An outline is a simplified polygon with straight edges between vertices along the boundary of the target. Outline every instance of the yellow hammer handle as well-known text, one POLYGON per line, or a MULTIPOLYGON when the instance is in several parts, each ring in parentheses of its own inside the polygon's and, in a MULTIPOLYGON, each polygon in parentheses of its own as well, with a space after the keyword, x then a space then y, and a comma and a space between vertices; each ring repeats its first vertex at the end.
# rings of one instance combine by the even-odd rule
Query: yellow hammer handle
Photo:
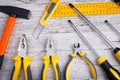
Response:
POLYGON ((43 59, 43 66, 42 73, 41 78, 42 76, 41 80, 47 80, 46 76, 47 74, 48 67, 50 63, 50 59, 49 56, 44 56, 43 59))
POLYGON ((70 56, 70 58, 66 68, 66 71, 65 76, 66 80, 70 80, 70 72, 71 64, 74 62, 76 55, 75 53, 71 53, 70 56))
POLYGON ((16 56, 13 58, 14 62, 14 66, 13 71, 11 76, 11 80, 18 80, 18 78, 20 71, 22 63, 21 57, 17 56, 16 56))
POLYGON ((79 54, 82 59, 83 60, 88 64, 91 75, 94 79, 95 80, 97 80, 97 74, 96 69, 92 62, 88 59, 85 52, 82 52, 79 54))
POLYGON ((42 15, 41 19, 40 20, 41 25, 46 26, 47 23, 52 16, 53 13, 59 4, 60 2, 60 0, 50 0, 50 1, 43 14, 42 15))
POLYGON ((55 72, 56 78, 56 80, 61 80, 61 73, 58 63, 59 57, 57 56, 51 56, 52 62, 53 67, 55 72))
POLYGON ((32 60, 33 59, 27 56, 23 58, 23 64, 25 75, 25 80, 32 80, 32 76, 30 66, 30 64, 32 60))

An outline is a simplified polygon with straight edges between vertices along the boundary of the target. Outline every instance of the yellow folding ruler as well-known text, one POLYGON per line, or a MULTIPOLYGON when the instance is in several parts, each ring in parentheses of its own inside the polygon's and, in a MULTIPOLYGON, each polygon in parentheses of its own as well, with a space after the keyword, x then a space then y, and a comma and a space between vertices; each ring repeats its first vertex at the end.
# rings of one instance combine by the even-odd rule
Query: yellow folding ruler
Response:
MULTIPOLYGON (((94 3, 80 4, 74 4, 75 7, 83 13, 83 15, 97 15, 112 14, 119 14, 120 12, 120 7, 118 5, 113 2, 102 2, 98 3, 94 3)), ((75 12, 74 11, 74 10, 69 7, 68 4, 63 4, 65 5, 59 5, 55 11, 54 12, 52 16, 52 17, 56 18, 54 17, 68 17, 77 16, 79 15, 75 12)))

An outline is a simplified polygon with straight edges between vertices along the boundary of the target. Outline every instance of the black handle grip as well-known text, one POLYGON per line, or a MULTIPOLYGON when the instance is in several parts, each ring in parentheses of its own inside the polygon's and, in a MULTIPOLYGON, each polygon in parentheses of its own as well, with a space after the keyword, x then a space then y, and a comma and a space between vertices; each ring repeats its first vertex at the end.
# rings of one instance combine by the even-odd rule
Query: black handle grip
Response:
POLYGON ((0 71, 3 63, 4 55, 3 55, 1 56, 0 57, 0 71))
POLYGON ((30 66, 28 66, 27 71, 28 80, 32 80, 32 77, 31 70, 30 66))
POLYGON ((58 71, 58 80, 61 80, 61 71, 59 65, 57 63, 56 67, 58 71))
POLYGON ((120 72, 110 65, 110 64, 107 60, 103 62, 100 66, 103 68, 107 75, 109 79, 110 80, 120 80, 120 72))

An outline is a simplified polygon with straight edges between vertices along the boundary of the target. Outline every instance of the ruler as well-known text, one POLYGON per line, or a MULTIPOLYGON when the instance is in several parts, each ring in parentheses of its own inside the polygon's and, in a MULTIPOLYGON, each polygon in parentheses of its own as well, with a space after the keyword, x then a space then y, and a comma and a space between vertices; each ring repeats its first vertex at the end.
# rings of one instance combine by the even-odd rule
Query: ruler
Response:
MULTIPOLYGON (((81 12, 82 12, 82 14, 86 16, 91 15, 89 16, 94 15, 99 15, 114 14, 120 14, 120 8, 117 4, 116 6, 116 3, 112 2, 103 2, 99 3, 94 3, 80 4, 74 4, 75 7, 81 12)), ((55 11, 54 12, 52 16, 53 18, 60 17, 71 17, 78 16, 78 14, 72 9, 67 5, 69 4, 65 4, 63 5, 59 5, 55 11)))

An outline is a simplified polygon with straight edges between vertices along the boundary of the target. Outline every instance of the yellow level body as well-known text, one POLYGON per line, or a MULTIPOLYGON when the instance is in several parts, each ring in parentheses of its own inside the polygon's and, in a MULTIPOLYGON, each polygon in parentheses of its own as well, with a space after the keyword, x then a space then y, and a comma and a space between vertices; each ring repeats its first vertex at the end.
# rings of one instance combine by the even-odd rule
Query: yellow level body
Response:
MULTIPOLYGON (((75 7, 81 12, 82 12, 82 14, 86 16, 91 15, 89 16, 94 15, 98 15, 113 14, 119 14, 120 12, 120 7, 113 2, 101 2, 97 3, 93 3, 79 4, 74 4, 75 7)), ((64 4, 62 5, 58 5, 58 6, 52 15, 52 17, 56 18, 57 17, 69 17, 78 16, 78 14, 72 9, 67 5, 69 4, 64 4)))

